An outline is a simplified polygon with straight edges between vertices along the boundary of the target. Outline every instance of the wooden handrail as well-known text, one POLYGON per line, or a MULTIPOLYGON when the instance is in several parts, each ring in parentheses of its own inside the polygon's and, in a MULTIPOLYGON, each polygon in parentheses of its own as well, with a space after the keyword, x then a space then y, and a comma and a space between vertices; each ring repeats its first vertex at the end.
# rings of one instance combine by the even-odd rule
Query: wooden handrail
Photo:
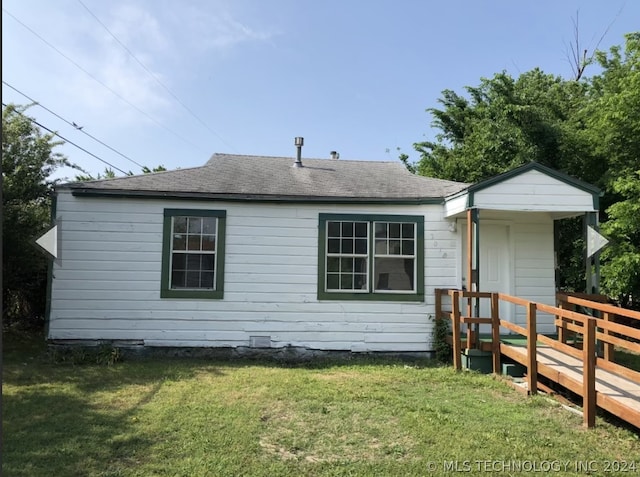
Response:
MULTIPOLYGON (((507 352, 509 348, 502 344, 500 338, 500 329, 505 328, 526 338, 527 347, 526 357, 520 362, 527 365, 527 381, 529 393, 536 394, 538 387, 538 359, 537 346, 538 342, 581 360, 583 368, 582 388, 570 388, 583 396, 584 425, 591 428, 595 423, 596 404, 598 400, 596 393, 595 370, 597 366, 636 382, 640 383, 640 373, 615 363, 611 361, 614 345, 640 353, 640 329, 614 322, 614 316, 623 316, 640 320, 640 313, 559 293, 559 306, 552 306, 501 293, 469 292, 453 289, 436 289, 436 316, 452 320, 453 328, 454 366, 458 371, 462 366, 461 324, 491 324, 493 365, 493 372, 500 373, 500 354, 507 352), (480 318, 461 315, 460 298, 491 299, 491 318, 480 318), (500 300, 526 308, 526 327, 501 319, 499 311, 500 300), (555 317, 554 322, 559 331, 558 340, 537 333, 537 312, 546 313, 555 317), (594 317, 568 309, 567 305, 579 305, 603 312, 603 318, 594 317), (572 332, 582 336, 582 350, 566 344, 566 332, 572 332), (445 294, 451 297, 451 312, 442 311, 442 298, 445 294), (597 358, 596 353, 596 342, 604 342, 605 358, 597 358), (629 341, 630 338, 639 342, 629 341)), ((544 373, 544 364, 539 364, 544 373)))
POLYGON ((501 293, 498 293, 499 299, 508 302, 526 307, 530 301, 528 300, 501 293))
POLYGON ((593 301, 564 294, 557 294, 558 300, 564 301, 571 304, 578 305, 599 311, 606 312, 625 317, 640 320, 640 312, 623 308, 613 305, 605 303, 600 303, 593 301))
POLYGON ((527 335, 527 329, 525 328, 505 320, 500 320, 500 326, 506 328, 519 334, 525 336, 527 335))

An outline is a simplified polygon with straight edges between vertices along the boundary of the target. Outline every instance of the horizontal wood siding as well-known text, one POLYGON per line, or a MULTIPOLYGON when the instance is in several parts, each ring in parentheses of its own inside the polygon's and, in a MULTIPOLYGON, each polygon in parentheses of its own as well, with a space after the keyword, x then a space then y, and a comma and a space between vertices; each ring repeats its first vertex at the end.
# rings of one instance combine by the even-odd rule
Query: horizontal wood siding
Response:
MULTIPOLYGON (((518 214, 518 218, 512 227, 515 261, 515 282, 513 291, 516 296, 533 301, 554 305, 555 299, 554 247, 553 238, 553 221, 547 214, 533 213, 518 214)), ((538 319, 538 330, 544 332, 554 332, 553 317, 540 315, 538 319)), ((522 325, 526 324, 526 310, 522 307, 516 307, 516 322, 522 325)))
POLYGON ((74 197, 63 190, 58 196, 57 215, 60 237, 60 258, 55 262, 49 332, 50 339, 141 339, 151 346, 250 346, 250 336, 270 336, 274 347, 301 346, 318 349, 366 351, 431 351, 432 322, 428 318, 434 311, 434 288, 457 285, 457 237, 448 230, 441 205, 399 206, 357 206, 204 202, 166 200, 74 197), (318 213, 341 213, 425 215, 425 302, 393 302, 317 301, 317 253, 318 213), (163 212, 164 208, 182 208, 227 210, 224 300, 160 299, 163 212))
POLYGON ((532 170, 488 187, 474 193, 473 205, 481 209, 537 211, 560 212, 582 212, 594 210, 593 195, 540 172, 532 170))

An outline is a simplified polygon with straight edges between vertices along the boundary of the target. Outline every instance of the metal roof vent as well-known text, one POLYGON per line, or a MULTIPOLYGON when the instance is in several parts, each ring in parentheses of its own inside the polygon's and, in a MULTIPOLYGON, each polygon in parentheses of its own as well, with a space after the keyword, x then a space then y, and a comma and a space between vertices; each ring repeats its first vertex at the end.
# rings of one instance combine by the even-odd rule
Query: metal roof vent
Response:
POLYGON ((302 147, 304 144, 304 138, 302 137, 295 137, 294 142, 295 147, 296 145, 297 151, 297 155, 293 167, 303 167, 303 165, 301 161, 301 153, 302 147))
POLYGON ((338 160, 340 158, 340 154, 336 151, 331 151, 330 154, 331 159, 334 160, 338 160))

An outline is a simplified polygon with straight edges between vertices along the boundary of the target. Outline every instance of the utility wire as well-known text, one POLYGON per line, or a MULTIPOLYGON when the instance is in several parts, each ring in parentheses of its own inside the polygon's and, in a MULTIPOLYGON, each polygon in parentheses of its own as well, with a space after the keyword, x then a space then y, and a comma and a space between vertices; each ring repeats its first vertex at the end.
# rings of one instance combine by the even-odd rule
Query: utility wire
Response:
POLYGON ((235 148, 222 138, 220 134, 213 129, 198 116, 170 89, 139 59, 135 55, 87 6, 82 0, 77 0, 84 8, 109 34, 157 83, 159 85, 168 93, 193 117, 203 126, 223 143, 230 148, 235 151, 235 148))
POLYGON ((104 87, 121 100, 156 124, 191 146, 201 151, 200 147, 166 126, 138 107, 123 97, 118 93, 93 75, 69 57, 16 17, 3 7, 2 11, 8 15, 43 42, 95 81, 104 87))
MULTIPOLYGON (((27 119, 41 128, 58 137, 64 141, 74 146, 84 152, 97 159, 112 168, 117 170, 125 175, 129 175, 129 173, 106 161, 82 147, 78 145, 54 131, 41 124, 33 118, 32 118, 27 115, 16 109, 15 111, 27 119)), ((2 102, 3 107, 9 106, 3 102, 2 102)))
POLYGON ((33 103, 39 106, 58 118, 82 133, 126 159, 141 168, 146 167, 105 143, 104 142, 85 131, 79 126, 73 122, 71 122, 61 116, 43 105, 43 104, 30 97, 26 94, 16 88, 4 80, 2 80, 2 83, 23 96, 29 100, 33 103))

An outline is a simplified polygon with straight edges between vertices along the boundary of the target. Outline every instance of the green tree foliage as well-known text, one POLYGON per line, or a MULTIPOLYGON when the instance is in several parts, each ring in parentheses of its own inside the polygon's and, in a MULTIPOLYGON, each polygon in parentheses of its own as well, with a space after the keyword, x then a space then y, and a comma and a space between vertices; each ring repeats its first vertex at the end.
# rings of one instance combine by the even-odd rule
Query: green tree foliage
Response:
POLYGON ((49 177, 60 166, 72 166, 64 156, 52 150, 62 143, 54 141, 52 134, 42 134, 24 113, 26 108, 9 104, 3 110, 2 120, 3 226, 3 317, 6 325, 22 322, 26 324, 42 323, 45 309, 47 262, 45 256, 32 244, 50 225, 51 192, 54 183, 49 177))
MULTIPOLYGON (((43 134, 25 113, 26 107, 9 104, 3 109, 2 124, 2 163, 3 185, 2 215, 3 221, 3 316, 5 325, 10 326, 18 324, 30 327, 38 327, 44 323, 46 301, 47 257, 32 243, 50 227, 53 189, 56 182, 50 177, 57 168, 64 166, 81 169, 53 150, 64 143, 54 140, 54 134, 43 134)), ((144 166, 143 173, 157 172, 166 170, 162 165, 152 169, 144 166)), ((105 169, 104 175, 96 178, 113 178, 116 174, 110 169, 105 169)), ((76 180, 91 180, 96 179, 84 171, 82 176, 77 176, 76 180)))
POLYGON ((626 35, 624 54, 619 47, 612 48, 609 53, 599 52, 595 57, 603 69, 603 73, 593 78, 593 99, 586 111, 585 120, 590 130, 594 154, 608 166, 605 176, 606 184, 606 208, 607 219, 602 228, 611 240, 611 245, 604 250, 602 272, 604 290, 626 305, 640 308, 640 32, 626 35))
POLYGON ((420 153, 420 159, 416 166, 418 173, 457 181, 474 182, 496 175, 532 161, 562 170, 580 161, 580 153, 585 147, 570 121, 574 112, 581 107, 585 94, 585 85, 574 81, 569 82, 535 69, 515 79, 503 71, 490 79, 482 78, 479 86, 466 88, 468 97, 462 96, 450 90, 445 90, 439 101, 443 109, 432 108, 428 110, 434 117, 433 126, 440 130, 435 140, 414 144, 415 149, 420 153))
MULTIPOLYGON (((608 53, 596 51, 595 59, 602 69, 601 73, 589 78, 567 80, 535 69, 514 78, 504 72, 482 79, 477 87, 467 87, 464 95, 446 89, 439 100, 441 107, 428 109, 438 133, 434 140, 413 144, 420 157, 414 165, 404 153, 400 158, 410 170, 422 175, 466 182, 478 182, 531 161, 535 161, 596 185, 606 193, 601 201, 603 230, 612 240, 612 244, 603 254, 603 291, 628 305, 638 306, 640 302, 640 195, 638 188, 640 165, 640 32, 626 35, 626 48, 614 47, 608 53)), ((561 222, 560 277, 559 284, 569 289, 584 290, 583 240, 580 222, 574 219, 561 222)))
MULTIPOLYGON (((111 179, 116 177, 115 171, 111 168, 105 168, 103 173, 99 173, 95 176, 94 176, 84 170, 82 174, 75 175, 75 180, 83 182, 87 181, 107 179, 111 179)), ((165 171, 167 170, 164 166, 160 165, 153 168, 152 169, 144 165, 142 169, 143 174, 147 174, 152 173, 165 171)), ((135 175, 130 170, 127 174, 129 176, 135 175)))

